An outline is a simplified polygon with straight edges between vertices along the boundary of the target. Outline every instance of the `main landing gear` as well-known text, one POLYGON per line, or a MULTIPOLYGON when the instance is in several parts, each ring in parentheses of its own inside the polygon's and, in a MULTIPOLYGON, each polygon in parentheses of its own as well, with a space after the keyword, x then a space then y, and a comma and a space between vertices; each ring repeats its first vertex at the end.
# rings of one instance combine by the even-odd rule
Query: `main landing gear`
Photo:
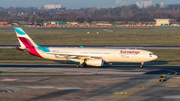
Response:
POLYGON ((144 66, 143 67, 144 63, 145 62, 141 62, 141 66, 139 67, 143 68, 144 66))
POLYGON ((84 63, 82 64, 78 64, 77 63, 76 68, 82 68, 88 66, 84 63))

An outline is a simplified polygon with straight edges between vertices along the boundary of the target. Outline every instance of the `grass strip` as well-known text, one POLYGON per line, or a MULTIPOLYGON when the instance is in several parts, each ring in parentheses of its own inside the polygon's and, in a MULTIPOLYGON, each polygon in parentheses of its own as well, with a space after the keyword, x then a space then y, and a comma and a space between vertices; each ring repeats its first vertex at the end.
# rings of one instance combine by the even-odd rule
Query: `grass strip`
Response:
MULTIPOLYGON (((138 28, 118 29, 111 29, 107 30, 101 29, 77 29, 79 30, 74 29, 66 30, 67 29, 59 30, 44 30, 40 28, 39 30, 25 30, 26 33, 38 44, 77 44, 81 45, 85 44, 89 44, 96 45, 94 44, 113 45, 180 45, 180 40, 179 42, 180 36, 180 29, 175 28, 173 29, 169 29, 169 27, 163 29, 157 28, 158 29, 143 27, 145 28, 140 27, 142 28, 138 28), (86 33, 89 32, 89 34, 86 33), (96 33, 98 32, 99 34, 96 33)), ((12 30, 4 30, 0 31, 0 44, 19 44, 19 43, 16 36, 14 31, 12 30)))
POLYGON ((60 72, 22 72, 18 71, 16 72, 4 71, 0 71, 0 74, 8 73, 11 74, 25 74, 23 73, 28 74, 63 74, 60 72))

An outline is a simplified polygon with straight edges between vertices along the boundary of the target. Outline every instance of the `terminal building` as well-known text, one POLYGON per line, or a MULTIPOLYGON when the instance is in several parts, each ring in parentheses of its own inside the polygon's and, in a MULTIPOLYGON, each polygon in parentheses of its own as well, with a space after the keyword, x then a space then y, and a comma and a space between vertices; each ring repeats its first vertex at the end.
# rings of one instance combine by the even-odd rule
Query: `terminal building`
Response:
POLYGON ((156 26, 169 26, 170 24, 170 20, 172 19, 155 19, 156 21, 156 26))
POLYGON ((152 6, 152 1, 141 1, 141 5, 139 2, 136 2, 136 5, 140 8, 146 8, 152 6))
POLYGON ((44 5, 44 8, 47 9, 57 9, 62 8, 62 5, 56 5, 50 4, 52 5, 44 5))

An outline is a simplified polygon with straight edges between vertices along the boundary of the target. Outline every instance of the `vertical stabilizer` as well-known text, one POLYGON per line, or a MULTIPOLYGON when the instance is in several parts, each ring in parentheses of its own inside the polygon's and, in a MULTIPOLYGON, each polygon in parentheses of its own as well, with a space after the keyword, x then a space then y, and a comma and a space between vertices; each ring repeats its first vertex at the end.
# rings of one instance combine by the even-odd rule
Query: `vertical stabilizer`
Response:
POLYGON ((16 47, 16 49, 24 52, 24 50, 28 49, 28 52, 31 54, 42 58, 41 54, 39 52, 39 48, 45 49, 43 47, 36 45, 32 39, 26 34, 22 28, 16 27, 14 28, 18 39, 21 46, 22 47, 16 47))
POLYGON ((22 49, 34 47, 38 47, 37 46, 31 38, 26 34, 22 28, 16 27, 14 29, 16 33, 18 39, 21 46, 20 48, 22 49))

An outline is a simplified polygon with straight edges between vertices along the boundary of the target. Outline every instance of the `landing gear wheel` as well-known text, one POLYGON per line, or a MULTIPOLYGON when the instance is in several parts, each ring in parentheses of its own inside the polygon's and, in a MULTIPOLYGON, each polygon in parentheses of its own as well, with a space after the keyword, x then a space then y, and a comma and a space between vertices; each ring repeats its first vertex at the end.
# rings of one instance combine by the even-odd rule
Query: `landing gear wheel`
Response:
POLYGON ((79 67, 83 68, 84 66, 84 64, 79 64, 79 67))
POLYGON ((139 67, 143 68, 144 66, 143 67, 144 63, 145 62, 141 62, 141 66, 139 67))
POLYGON ((143 68, 145 66, 141 65, 140 67, 143 68))
POLYGON ((81 68, 86 67, 86 64, 77 64, 76 66, 77 68, 81 68))
POLYGON ((79 68, 79 64, 78 65, 77 63, 76 68, 79 68))

